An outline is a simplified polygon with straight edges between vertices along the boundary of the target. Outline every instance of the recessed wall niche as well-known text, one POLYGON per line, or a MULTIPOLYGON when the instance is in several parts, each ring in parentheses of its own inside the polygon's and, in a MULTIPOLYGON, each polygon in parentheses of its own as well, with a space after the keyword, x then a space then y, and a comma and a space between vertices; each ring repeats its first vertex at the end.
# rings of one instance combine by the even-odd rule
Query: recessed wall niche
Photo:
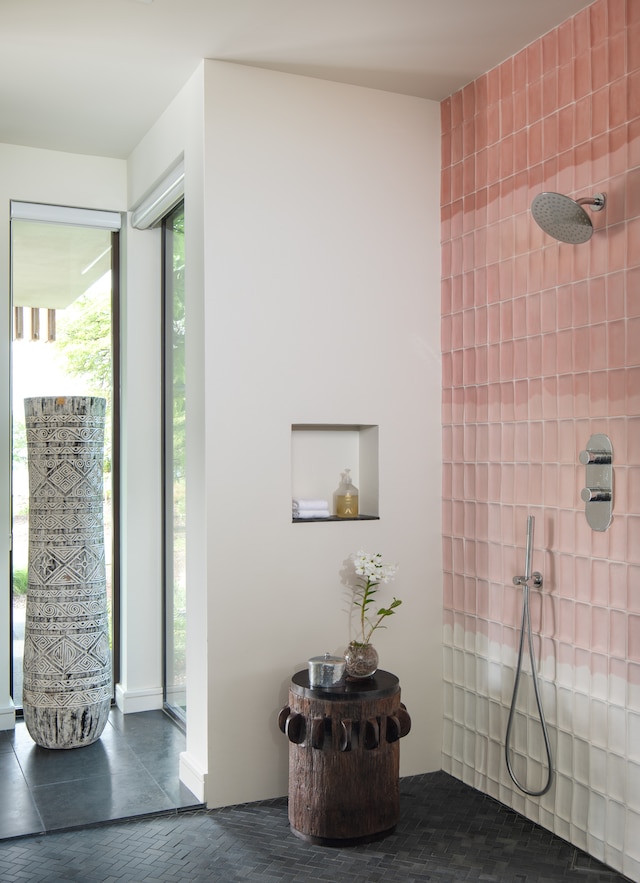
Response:
MULTIPOLYGON (((292 498, 328 500, 332 517, 326 520, 342 522, 356 520, 379 519, 379 495, 378 426, 355 424, 293 424, 291 428, 291 476, 292 498), (359 497, 359 515, 357 519, 336 518, 334 496, 345 468, 349 468, 352 480, 358 489, 359 497)), ((306 523, 309 519, 293 519, 295 523, 306 523)))

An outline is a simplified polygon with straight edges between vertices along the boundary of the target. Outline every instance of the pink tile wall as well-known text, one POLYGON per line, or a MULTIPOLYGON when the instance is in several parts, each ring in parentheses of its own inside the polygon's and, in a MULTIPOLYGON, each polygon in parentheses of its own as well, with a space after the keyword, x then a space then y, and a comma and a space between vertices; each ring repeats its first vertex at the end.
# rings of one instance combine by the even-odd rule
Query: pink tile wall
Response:
MULTIPOLYGON (((444 769, 510 806, 640 882, 640 0, 597 0, 593 4, 442 103, 442 349, 443 355, 444 769), (526 799, 509 780, 504 761, 504 735, 513 682, 522 598, 511 577, 523 573, 527 514, 537 517, 533 567, 544 574, 544 588, 532 593, 532 625, 554 757, 554 785, 542 799, 526 799), (533 197, 547 189, 579 198, 606 191, 606 210, 590 214, 596 231, 589 242, 581 245, 559 244, 536 225, 529 210, 533 197), (615 479, 614 520, 607 532, 594 532, 587 524, 580 495, 586 477, 577 456, 593 433, 608 433, 613 443, 615 479)), ((534 788, 543 781, 545 767, 538 725, 531 702, 520 707, 515 740, 518 765, 534 788)))
POLYGON ((503 644, 515 646, 519 621, 518 590, 511 586, 512 576, 523 571, 526 514, 536 515, 535 567, 546 577, 539 622, 548 652, 557 657, 585 653, 596 668, 605 662, 632 682, 640 677, 640 0, 600 0, 442 103, 442 331, 443 373, 445 618, 448 623, 473 623, 478 632, 499 634, 503 644), (586 523, 580 493, 585 477, 577 455, 593 432, 606 432, 613 442, 615 469, 614 523, 606 533, 593 532, 586 523), (596 232, 588 243, 576 246, 557 242, 535 225, 529 208, 533 197, 546 189, 579 198, 606 191, 606 209, 590 215, 596 232))

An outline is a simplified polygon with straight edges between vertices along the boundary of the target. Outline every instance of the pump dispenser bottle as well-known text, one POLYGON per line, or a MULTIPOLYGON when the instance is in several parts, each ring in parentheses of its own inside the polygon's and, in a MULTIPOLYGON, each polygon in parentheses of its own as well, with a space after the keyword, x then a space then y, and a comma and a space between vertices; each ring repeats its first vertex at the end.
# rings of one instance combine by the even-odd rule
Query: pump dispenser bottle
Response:
POLYGON ((353 518, 358 516, 358 490, 353 483, 350 474, 350 469, 346 468, 342 474, 340 484, 336 492, 336 516, 346 518, 353 518))

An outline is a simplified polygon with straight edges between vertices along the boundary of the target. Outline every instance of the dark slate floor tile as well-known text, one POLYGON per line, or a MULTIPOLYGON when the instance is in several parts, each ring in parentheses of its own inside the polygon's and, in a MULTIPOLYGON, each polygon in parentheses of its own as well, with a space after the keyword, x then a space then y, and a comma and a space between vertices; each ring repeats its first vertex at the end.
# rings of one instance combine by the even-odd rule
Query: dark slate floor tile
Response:
POLYGON ((380 842, 352 847, 321 847, 304 842, 289 830, 286 798, 210 810, 179 810, 196 800, 178 780, 179 753, 184 749, 184 736, 162 713, 123 716, 118 712, 112 714, 102 745, 59 753, 60 759, 41 757, 23 728, 7 738, 12 751, 0 751, 0 781, 4 785, 0 802, 0 837, 15 839, 0 840, 0 880, 4 883, 71 883, 248 883, 468 883, 620 883, 625 879, 539 826, 443 772, 401 779, 401 816, 395 832, 380 842))
POLYGON ((38 786, 31 789, 35 803, 48 831, 101 822, 174 809, 172 802, 166 794, 144 769, 127 772, 38 786))

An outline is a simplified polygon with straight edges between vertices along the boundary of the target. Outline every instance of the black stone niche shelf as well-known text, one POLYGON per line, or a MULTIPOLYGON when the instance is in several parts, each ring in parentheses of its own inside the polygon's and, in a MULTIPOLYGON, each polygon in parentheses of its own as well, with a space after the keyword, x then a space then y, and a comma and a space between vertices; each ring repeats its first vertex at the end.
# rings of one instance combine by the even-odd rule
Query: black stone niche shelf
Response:
POLYGON ((379 516, 365 515, 360 515, 353 517, 343 517, 333 516, 321 518, 293 518, 292 523, 301 523, 338 522, 361 521, 375 520, 379 520, 379 516))

